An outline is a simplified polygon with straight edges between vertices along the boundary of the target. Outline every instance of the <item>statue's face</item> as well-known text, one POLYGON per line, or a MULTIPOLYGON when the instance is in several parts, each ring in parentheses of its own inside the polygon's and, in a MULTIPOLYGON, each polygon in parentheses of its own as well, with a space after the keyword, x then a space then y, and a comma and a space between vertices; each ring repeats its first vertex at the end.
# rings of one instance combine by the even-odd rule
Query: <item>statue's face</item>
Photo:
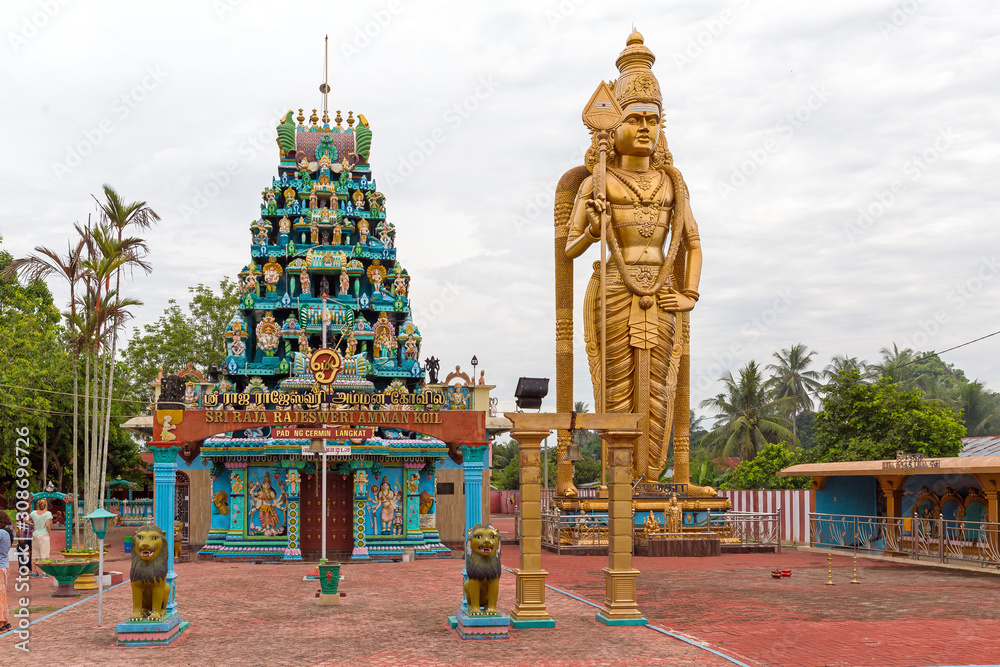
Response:
POLYGON ((659 126, 660 116, 659 112, 632 110, 630 109, 624 120, 615 131, 615 149, 619 154, 642 157, 648 157, 653 154, 659 135, 659 126))

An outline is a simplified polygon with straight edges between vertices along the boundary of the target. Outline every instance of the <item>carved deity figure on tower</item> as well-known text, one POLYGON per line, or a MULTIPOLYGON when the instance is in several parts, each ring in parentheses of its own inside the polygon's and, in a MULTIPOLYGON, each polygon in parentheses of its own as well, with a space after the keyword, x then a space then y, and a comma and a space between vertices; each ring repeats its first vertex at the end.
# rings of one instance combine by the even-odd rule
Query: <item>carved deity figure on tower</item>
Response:
MULTIPOLYGON (((621 109, 610 130, 597 130, 584 115, 594 137, 586 158, 586 173, 581 167, 564 175, 556 194, 556 238, 566 235, 565 254, 571 261, 605 238, 608 254, 602 295, 602 277, 598 261, 583 300, 586 348, 598 412, 645 414, 633 458, 633 478, 656 481, 665 465, 672 425, 688 426, 687 315, 697 303, 702 257, 698 229, 689 205, 688 192, 680 172, 675 168, 662 129, 662 99, 659 83, 650 68, 655 59, 638 32, 632 32, 616 63, 621 76, 613 84, 614 100, 599 101, 600 88, 588 107, 621 109), (676 398, 682 393, 683 413, 676 398), (575 196, 566 197, 571 187, 576 189, 575 196)), ((572 274, 572 263, 557 258, 557 297, 572 285, 560 287, 560 272, 572 274)), ((571 318, 572 294, 569 312, 557 301, 557 319, 571 318)), ((713 490, 694 487, 691 493, 715 495, 713 490)), ((560 484, 561 491, 573 492, 571 479, 560 484)), ((675 431, 675 439, 688 436, 686 428, 675 431)))

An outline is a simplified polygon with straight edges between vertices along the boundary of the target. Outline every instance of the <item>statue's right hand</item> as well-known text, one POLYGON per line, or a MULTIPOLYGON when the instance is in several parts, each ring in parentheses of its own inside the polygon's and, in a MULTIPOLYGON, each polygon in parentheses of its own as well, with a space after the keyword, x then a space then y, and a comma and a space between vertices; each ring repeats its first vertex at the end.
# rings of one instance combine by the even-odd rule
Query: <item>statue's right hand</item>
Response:
POLYGON ((586 201, 585 209, 589 225, 589 231, 591 236, 596 238, 600 237, 603 215, 608 209, 608 202, 604 199, 591 199, 586 201))

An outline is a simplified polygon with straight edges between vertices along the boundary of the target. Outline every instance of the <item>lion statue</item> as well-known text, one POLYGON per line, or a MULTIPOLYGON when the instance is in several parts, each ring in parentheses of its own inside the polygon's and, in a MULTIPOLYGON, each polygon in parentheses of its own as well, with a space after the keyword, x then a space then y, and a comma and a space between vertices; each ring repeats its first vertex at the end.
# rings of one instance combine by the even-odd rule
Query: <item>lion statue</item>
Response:
POLYGON ((168 563, 167 537, 164 531, 153 523, 139 528, 133 538, 133 549, 130 576, 133 608, 129 621, 138 621, 143 620, 158 621, 164 617, 170 594, 170 585, 167 581, 168 563))
POLYGON ((435 496, 431 494, 428 491, 424 490, 420 492, 419 499, 419 514, 425 514, 429 513, 435 501, 435 496))
POLYGON ((469 615, 498 614, 497 603, 499 589, 499 579, 501 574, 500 553, 500 532, 491 524, 476 524, 468 533, 466 545, 466 566, 467 580, 464 585, 469 615))
POLYGON ((224 491, 217 491, 213 497, 213 502, 217 510, 220 515, 229 515, 228 498, 228 494, 224 491))

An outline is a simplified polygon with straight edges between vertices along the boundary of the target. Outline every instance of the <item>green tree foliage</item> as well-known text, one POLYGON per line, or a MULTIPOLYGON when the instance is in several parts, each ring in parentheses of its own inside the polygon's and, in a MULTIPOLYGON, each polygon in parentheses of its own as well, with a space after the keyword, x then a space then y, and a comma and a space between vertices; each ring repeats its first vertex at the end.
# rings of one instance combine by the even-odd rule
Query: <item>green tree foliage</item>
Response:
POLYGON ((1000 430, 1000 395, 987 391, 982 382, 978 380, 961 385, 958 389, 958 400, 968 436, 983 436, 997 434, 1000 430))
POLYGON ((744 490, 755 489, 800 489, 809 488, 811 479, 807 477, 780 477, 776 474, 783 469, 800 462, 800 455, 798 450, 788 448, 784 443, 770 443, 763 446, 753 459, 742 461, 726 480, 721 484, 719 488, 744 490))
MULTIPOLYGON (((51 378, 72 368, 61 342, 60 316, 46 284, 38 279, 22 284, 13 273, 0 279, 0 487, 9 501, 14 498, 16 469, 16 443, 21 434, 28 432, 33 452, 30 461, 33 474, 41 469, 41 443, 56 414, 55 395, 29 390, 33 388, 49 386, 51 378)), ((12 262, 11 255, 0 248, 0 271, 12 262)), ((32 489, 37 489, 40 481, 37 475, 31 474, 32 489)))
MULTIPOLYGON (((73 359, 69 332, 60 325, 60 317, 47 286, 41 279, 18 281, 16 272, 0 278, 0 444, 0 488, 10 501, 15 488, 13 481, 16 429, 27 428, 30 434, 30 477, 31 489, 42 488, 43 448, 44 441, 48 464, 48 478, 61 491, 72 491, 73 455, 73 359)), ((117 425, 138 413, 139 405, 115 399, 111 404, 112 427, 109 431, 108 473, 145 484, 144 466, 139 456, 137 442, 117 425)), ((0 250, 0 272, 11 263, 11 255, 0 250)), ((116 378, 114 396, 121 396, 125 386, 116 378)), ((77 421, 79 428, 88 428, 81 413, 77 421)))
POLYGON ((961 439, 965 434, 965 426, 953 410, 937 403, 924 401, 920 390, 904 391, 884 377, 873 383, 863 383, 858 371, 842 371, 827 388, 823 409, 816 417, 814 450, 817 459, 827 461, 878 460, 895 458, 897 450, 933 457, 956 456, 961 449, 961 439))
POLYGON ((739 379, 734 378, 731 373, 721 379, 725 386, 725 392, 701 402, 701 407, 713 408, 717 414, 717 421, 713 430, 701 440, 701 445, 718 456, 739 456, 745 459, 752 459, 763 445, 782 440, 797 440, 791 430, 791 423, 781 415, 795 401, 794 397, 774 398, 756 361, 750 361, 739 373, 739 379))
POLYGON ((820 388, 820 372, 808 369, 816 352, 809 350, 804 344, 800 343, 773 354, 774 358, 778 360, 778 364, 768 364, 767 369, 773 372, 766 386, 773 392, 773 397, 777 399, 789 399, 784 410, 784 415, 791 420, 793 433, 798 439, 797 426, 797 415, 804 411, 810 411, 813 407, 813 396, 820 388))
POLYGON ((173 298, 166 310, 155 323, 146 325, 141 333, 136 329, 124 355, 128 367, 132 398, 148 399, 150 394, 148 383, 157 377, 159 366, 163 367, 165 374, 179 372, 187 367, 188 362, 193 362, 196 368, 204 372, 213 364, 220 366, 226 357, 223 333, 227 325, 237 311, 238 299, 236 284, 228 278, 222 278, 217 292, 202 284, 187 288, 192 298, 185 313, 173 298))

